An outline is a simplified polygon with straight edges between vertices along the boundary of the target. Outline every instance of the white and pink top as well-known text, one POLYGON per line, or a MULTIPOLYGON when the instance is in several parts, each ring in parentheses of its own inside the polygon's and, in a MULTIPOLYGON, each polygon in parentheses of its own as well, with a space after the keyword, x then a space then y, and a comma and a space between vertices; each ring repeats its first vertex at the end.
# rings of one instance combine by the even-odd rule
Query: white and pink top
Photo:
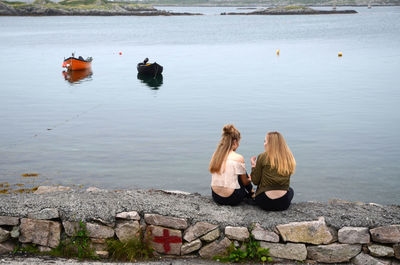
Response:
MULTIPOLYGON (((240 186, 238 180, 238 175, 246 174, 246 170, 245 163, 229 159, 228 158, 225 162, 225 169, 224 171, 223 169, 221 173, 212 173, 212 177, 211 186, 215 186, 228 188, 235 189, 240 189, 240 186)), ((222 168, 224 168, 224 165, 222 165, 222 168)))

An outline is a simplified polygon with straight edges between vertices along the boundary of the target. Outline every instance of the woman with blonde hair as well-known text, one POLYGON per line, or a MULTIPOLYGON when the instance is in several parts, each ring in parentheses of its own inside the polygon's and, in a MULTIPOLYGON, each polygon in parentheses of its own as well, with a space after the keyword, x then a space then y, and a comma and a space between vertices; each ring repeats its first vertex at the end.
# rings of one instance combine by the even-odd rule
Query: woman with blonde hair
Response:
POLYGON ((215 202, 222 205, 230 205, 232 206, 240 204, 245 198, 251 198, 252 190, 251 180, 246 172, 246 170, 243 156, 235 152, 239 146, 241 137, 239 131, 231 124, 223 126, 223 131, 221 139, 211 159, 209 166, 209 170, 212 175, 211 187, 212 191, 212 196, 215 202))
POLYGON ((294 191, 290 186, 290 176, 295 172, 296 162, 283 136, 278 132, 270 132, 266 135, 264 143, 265 151, 256 158, 255 156, 251 158, 251 164, 252 168, 251 175, 252 182, 257 186, 255 201, 256 205, 265 210, 272 211, 279 211, 286 210, 289 206, 294 195, 294 191))

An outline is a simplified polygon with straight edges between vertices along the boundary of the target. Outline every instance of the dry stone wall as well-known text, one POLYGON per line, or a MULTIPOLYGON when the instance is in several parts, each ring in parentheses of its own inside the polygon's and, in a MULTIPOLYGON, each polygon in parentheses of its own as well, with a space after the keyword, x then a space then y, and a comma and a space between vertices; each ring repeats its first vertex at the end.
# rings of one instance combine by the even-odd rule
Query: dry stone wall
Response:
MULTIPOLYGON (((205 215, 203 222, 200 217, 186 216, 162 215, 156 212, 133 209, 129 209, 125 211, 115 212, 113 221, 103 220, 95 216, 84 220, 91 242, 98 256, 102 258, 108 258, 106 240, 110 238, 126 241, 138 237, 143 232, 157 255, 171 255, 180 256, 193 255, 203 258, 209 258, 223 254, 231 243, 238 247, 251 237, 260 242, 261 247, 269 248, 271 257, 281 259, 300 261, 312 261, 326 263, 383 264, 400 264, 400 223, 388 225, 374 225, 362 227, 351 226, 333 227, 328 224, 324 216, 318 216, 310 220, 282 223, 272 226, 257 222, 250 223, 246 226, 238 226, 232 220, 232 225, 216 222, 208 222, 205 215)), ((58 246, 62 237, 72 236, 79 230, 79 222, 66 217, 61 208, 45 208, 25 214, 11 216, 5 215, 0 215, 0 254, 11 253, 17 244, 36 244, 41 251, 47 251, 58 246)), ((279 214, 285 215, 286 211, 279 214)))

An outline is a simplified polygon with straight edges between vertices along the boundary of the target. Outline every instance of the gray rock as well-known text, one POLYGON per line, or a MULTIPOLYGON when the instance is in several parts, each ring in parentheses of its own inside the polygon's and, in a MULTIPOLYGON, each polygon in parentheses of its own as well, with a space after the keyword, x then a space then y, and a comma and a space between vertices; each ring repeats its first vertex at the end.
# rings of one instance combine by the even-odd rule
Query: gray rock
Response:
POLYGON ((307 257, 318 262, 333 263, 347 262, 361 252, 361 245, 341 244, 335 243, 330 245, 310 246, 307 247, 307 257))
POLYGON ((61 228, 61 224, 57 222, 44 220, 37 220, 33 219, 23 218, 21 220, 19 241, 23 243, 32 243, 44 246, 48 246, 54 248, 58 246, 60 242, 61 228))
POLYGON ((199 238, 203 241, 207 242, 211 242, 219 238, 220 236, 220 231, 218 228, 214 230, 209 232, 203 236, 199 238))
POLYGON ((124 221, 122 222, 118 222, 116 228, 115 227, 115 232, 117 236, 120 241, 128 241, 132 239, 138 238, 140 235, 140 226, 138 221, 124 221))
POLYGON ((6 216, 0 216, 0 226, 3 225, 11 226, 15 226, 19 224, 19 219, 18 217, 6 216))
POLYGON ((10 238, 10 232, 4 229, 0 228, 0 243, 4 242, 10 238))
POLYGON ((394 245, 393 246, 394 252, 394 256, 398 259, 400 259, 400 244, 396 244, 394 245))
POLYGON ((148 224, 166 227, 177 229, 185 229, 189 226, 186 219, 160 215, 154 214, 145 214, 144 217, 146 223, 148 224))
POLYGON ((94 223, 86 223, 86 227, 89 237, 98 238, 110 238, 114 236, 114 230, 111 228, 110 227, 94 223))
POLYGON ((322 244, 328 244, 334 242, 337 238, 335 232, 326 225, 324 217, 319 217, 318 221, 298 222, 294 222, 287 224, 277 225, 277 228, 282 237, 284 241, 297 242, 305 243, 309 243, 317 245, 322 244))
POLYGON ((146 237, 150 240, 150 244, 156 252, 165 254, 176 255, 180 255, 182 244, 182 232, 179 230, 171 229, 159 226, 149 225, 146 230, 146 237))
POLYGON ((304 261, 307 257, 307 250, 305 244, 301 244, 289 243, 285 244, 275 243, 271 243, 262 241, 261 243, 260 241, 260 247, 264 248, 268 248, 271 257, 287 259, 291 260, 304 261))
POLYGON ((20 235, 19 228, 18 226, 14 226, 12 229, 12 231, 10 233, 11 238, 18 238, 20 235))
POLYGON ((185 255, 193 252, 196 251, 201 248, 202 244, 201 240, 199 239, 198 239, 191 242, 183 244, 181 248, 181 255, 185 255))
POLYGON ((370 229, 371 236, 373 241, 381 243, 400 243, 400 225, 392 225, 390 226, 383 226, 372 229, 370 229))
POLYGON ((264 229, 258 224, 259 223, 255 224, 255 227, 251 232, 255 240, 270 242, 278 243, 279 241, 279 236, 274 232, 269 231, 264 229))
POLYGON ((107 259, 109 256, 109 252, 107 251, 95 251, 96 255, 100 258, 103 259, 107 259))
POLYGON ((0 244, 0 255, 2 254, 6 254, 10 253, 14 250, 16 246, 13 242, 9 241, 1 243, 0 244))
POLYGON ((338 232, 338 240, 340 243, 355 244, 369 244, 370 242, 370 237, 369 230, 368 228, 360 227, 342 227, 338 232))
POLYGON ((384 262, 370 256, 366 254, 361 252, 360 254, 355 257, 351 260, 354 265, 386 265, 388 264, 384 262))
POLYGON ((138 220, 138 221, 140 220, 140 216, 139 216, 138 212, 134 211, 129 211, 131 212, 122 212, 117 214, 116 217, 117 218, 121 219, 134 220, 138 220))
POLYGON ((244 241, 249 238, 250 235, 248 229, 245 227, 236 227, 229 226, 225 227, 225 236, 232 240, 244 241))
POLYGON ((215 241, 207 245, 200 249, 199 254, 202 258, 208 258, 210 259, 214 257, 215 256, 224 254, 227 250, 228 247, 230 246, 231 242, 228 238, 224 237, 226 238, 223 239, 219 242, 215 241))
POLYGON ((191 226, 186 230, 183 239, 189 242, 190 242, 198 238, 215 229, 218 228, 218 225, 216 225, 204 222, 199 222, 192 226, 191 226))
POLYGON ((62 191, 70 191, 71 189, 70 187, 60 186, 39 186, 38 189, 32 194, 39 194, 52 193, 62 191))
POLYGON ((35 219, 47 220, 59 218, 59 213, 57 209, 51 208, 46 208, 38 212, 29 213, 28 216, 28 218, 35 219))
POLYGON ((79 222, 77 222, 63 221, 62 224, 64 228, 66 234, 71 237, 72 236, 76 235, 80 228, 79 222))
POLYGON ((384 246, 385 245, 371 244, 373 245, 369 245, 368 248, 370 252, 371 255, 377 257, 393 257, 394 255, 394 250, 392 247, 384 246))

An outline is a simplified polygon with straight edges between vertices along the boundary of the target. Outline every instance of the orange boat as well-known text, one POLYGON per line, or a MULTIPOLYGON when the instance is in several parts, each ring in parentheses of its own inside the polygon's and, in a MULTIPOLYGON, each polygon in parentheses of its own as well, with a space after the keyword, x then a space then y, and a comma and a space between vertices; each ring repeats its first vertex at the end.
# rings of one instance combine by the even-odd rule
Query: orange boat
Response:
POLYGON ((64 60, 62 67, 67 68, 67 70, 82 70, 91 68, 92 57, 88 57, 87 59, 83 59, 81 55, 77 58, 74 57, 74 54, 72 54, 72 56, 64 60))
POLYGON ((83 69, 85 70, 75 71, 65 71, 65 69, 62 73, 65 79, 66 80, 71 83, 78 83, 79 81, 83 81, 83 80, 92 76, 92 72, 91 69, 83 69))

